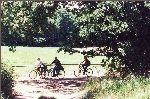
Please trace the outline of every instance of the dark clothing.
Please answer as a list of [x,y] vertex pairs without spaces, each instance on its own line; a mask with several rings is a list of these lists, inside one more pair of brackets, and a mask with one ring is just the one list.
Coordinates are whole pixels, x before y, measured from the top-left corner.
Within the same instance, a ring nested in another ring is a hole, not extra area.
[[90,66],[90,61],[88,59],[85,59],[80,63],[85,66]]
[[86,70],[87,72],[87,67],[90,66],[90,61],[87,59],[83,59],[85,60],[81,62],[81,64],[84,70],[83,74],[85,74]]
[[61,65],[60,61],[57,59],[55,59],[51,64],[55,63],[55,66],[53,70],[53,76],[55,76],[55,70],[58,75],[59,71],[60,70],[64,70],[64,69]]
[[61,67],[61,63],[60,62],[57,58],[56,60],[54,60],[51,64],[55,63],[56,66]]
[[41,67],[41,66],[36,69],[39,71],[40,71],[40,75],[42,75],[43,71],[45,72],[47,68],[47,65],[46,67],[43,63],[42,65],[45,67]]

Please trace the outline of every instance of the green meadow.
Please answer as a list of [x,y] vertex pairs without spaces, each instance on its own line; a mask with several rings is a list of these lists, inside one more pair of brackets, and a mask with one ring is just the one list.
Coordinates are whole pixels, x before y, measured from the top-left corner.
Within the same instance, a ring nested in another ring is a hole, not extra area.
[[[56,47],[25,47],[17,46],[16,48],[16,52],[9,51],[9,47],[7,46],[1,46],[1,59],[10,66],[26,66],[24,67],[14,67],[15,73],[20,74],[18,75],[26,76],[28,72],[32,70],[34,66],[33,66],[34,64],[37,60],[37,58],[41,58],[42,61],[47,65],[48,65],[54,60],[54,57],[58,57],[62,64],[79,64],[83,59],[83,55],[79,53],[74,53],[76,54],[69,55],[69,53],[66,53],[62,52],[58,53],[57,50],[60,48]],[[93,58],[89,57],[89,59],[91,62],[91,64],[100,64],[100,63],[104,57],[100,56],[98,56]],[[75,65],[63,65],[66,71],[72,71],[72,72],[78,67]],[[100,65],[96,65],[97,68],[102,69],[102,66]],[[52,68],[49,66],[48,66],[48,68]]]

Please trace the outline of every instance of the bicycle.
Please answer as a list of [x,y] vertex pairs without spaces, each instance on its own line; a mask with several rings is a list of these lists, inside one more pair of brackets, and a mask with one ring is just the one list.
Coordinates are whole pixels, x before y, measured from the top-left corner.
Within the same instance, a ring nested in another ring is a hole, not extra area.
[[[65,76],[65,70],[59,69],[58,71],[60,72],[56,72],[55,70],[56,78],[57,76],[60,80],[60,78],[64,78]],[[49,75],[48,73],[49,77],[51,75],[52,78],[53,72],[53,68],[50,68],[48,71]]]
[[[38,69],[36,67],[35,69],[30,71],[29,73],[29,77],[32,79],[34,79],[38,77],[39,75],[41,79],[42,78],[48,78],[50,75],[52,78],[53,72],[53,68],[47,69],[41,73],[42,68],[40,66],[40,71],[36,70]],[[56,73],[56,77],[60,78],[64,78],[65,76],[65,71],[63,70],[59,70],[59,74]],[[42,74],[42,75],[41,76],[41,74]]]
[[35,68],[29,72],[29,76],[31,79],[35,79],[36,77],[40,76],[40,78],[47,78],[49,75],[49,70],[48,69],[44,70],[41,70],[44,68],[40,67],[38,71],[37,68]]
[[79,67],[77,71],[74,71],[74,75],[77,77],[82,76],[80,75],[85,76],[86,74],[87,77],[92,76],[93,72],[93,70],[89,67],[88,66],[85,72],[85,74],[83,74],[84,70],[82,66],[80,64]]

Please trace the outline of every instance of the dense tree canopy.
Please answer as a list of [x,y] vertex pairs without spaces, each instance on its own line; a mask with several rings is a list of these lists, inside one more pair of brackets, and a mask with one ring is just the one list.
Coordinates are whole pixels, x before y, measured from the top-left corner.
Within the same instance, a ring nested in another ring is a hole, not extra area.
[[[2,10],[1,15],[2,41],[2,45],[12,46],[10,50],[12,50],[14,46],[57,46],[61,47],[59,51],[63,50],[66,52],[73,53],[80,52],[73,49],[75,47],[85,47],[83,46],[92,47],[99,47],[99,50],[93,50],[86,52],[80,54],[82,54],[93,57],[96,56],[103,55],[107,56],[108,60],[103,60],[103,62],[109,65],[106,65],[112,69],[122,70],[120,69],[123,65],[125,70],[130,71],[136,74],[137,70],[145,70],[150,67],[150,51],[149,53],[150,47],[150,28],[150,1],[133,1],[135,2],[127,1],[35,1],[37,2],[29,1],[2,1],[1,6]],[[105,51],[100,49],[105,46]],[[141,74],[144,72],[142,71]]]

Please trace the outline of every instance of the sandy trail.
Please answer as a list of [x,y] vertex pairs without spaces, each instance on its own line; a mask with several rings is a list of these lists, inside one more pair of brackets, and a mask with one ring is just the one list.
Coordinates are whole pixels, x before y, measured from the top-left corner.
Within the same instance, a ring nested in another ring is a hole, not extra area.
[[[84,76],[80,77],[76,77],[72,74],[68,74],[68,75],[64,77],[66,78],[60,79],[57,77],[50,77],[46,79],[43,79],[37,78],[33,80],[28,77],[19,77],[15,80],[16,82],[16,84],[14,88],[16,94],[15,99],[82,99],[82,98],[86,93],[88,91],[78,91],[78,90],[81,86],[84,83],[90,78],[96,77],[99,75],[96,75],[96,74],[89,78]],[[45,98],[38,98],[40,97],[47,97]]]
[[17,79],[16,80],[16,86],[14,87],[15,91],[16,93],[17,91],[16,99],[37,99],[41,96],[49,97],[44,99],[53,99],[51,98],[50,97],[54,97],[56,99],[81,99],[82,97],[86,92],[87,91],[82,91],[78,92],[78,90],[82,84],[88,80],[88,78],[87,77],[83,77],[79,78],[73,77],[69,76],[71,77],[66,77],[62,79],[58,79],[57,77],[44,79],[37,78],[33,80],[32,80],[28,77],[20,77]]

